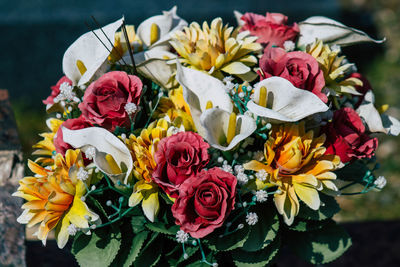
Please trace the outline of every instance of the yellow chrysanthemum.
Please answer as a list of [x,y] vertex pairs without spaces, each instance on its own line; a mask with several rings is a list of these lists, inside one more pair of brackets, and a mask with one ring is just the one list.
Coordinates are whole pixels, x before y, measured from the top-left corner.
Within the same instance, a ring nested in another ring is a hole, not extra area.
[[183,95],[183,90],[181,86],[180,87],[168,91],[169,96],[161,98],[157,109],[154,114],[155,118],[163,118],[166,116],[172,121],[175,126],[180,126],[182,123],[185,129],[186,130],[191,131],[195,131],[195,128],[193,120],[191,116],[190,109],[188,105],[185,101]]
[[31,227],[40,223],[38,230],[35,234],[45,245],[48,234],[52,229],[56,229],[56,235],[57,243],[60,248],[64,247],[67,242],[72,228],[88,229],[89,225],[88,220],[95,221],[98,219],[98,215],[90,211],[81,198],[86,192],[86,188],[83,181],[77,178],[77,174],[80,168],[84,167],[82,158],[79,150],[67,150],[65,158],[59,153],[55,158],[54,170],[48,170],[31,161],[28,162],[28,167],[36,175],[23,178],[17,191],[12,195],[24,198],[27,202],[21,208],[25,209],[17,221]]
[[344,56],[339,57],[340,49],[335,50],[331,50],[330,45],[324,45],[322,41],[320,39],[307,47],[307,53],[311,55],[318,61],[319,65],[323,72],[326,84],[326,86],[330,91],[333,96],[344,94],[359,94],[355,88],[355,86],[361,86],[363,85],[362,81],[358,79],[353,77],[349,78],[345,78],[353,64],[343,64]]
[[159,211],[158,186],[152,181],[151,176],[156,166],[156,163],[153,157],[159,142],[162,138],[172,135],[170,128],[171,124],[164,119],[161,119],[150,124],[147,128],[142,130],[139,136],[132,135],[125,141],[132,154],[134,165],[133,174],[138,181],[135,183],[132,195],[129,199],[129,206],[133,207],[141,203],[143,211],[147,218],[152,222]]
[[[284,217],[284,221],[289,225],[293,224],[294,217],[299,213],[299,199],[312,209],[317,210],[320,206],[319,191],[326,189],[337,191],[337,189],[332,180],[336,179],[336,175],[331,171],[335,169],[340,162],[339,156],[331,155],[324,155],[326,149],[322,146],[325,141],[325,134],[314,138],[314,131],[305,132],[304,123],[292,124],[278,125],[273,127],[270,135],[264,146],[264,154],[265,158],[262,162],[254,160],[249,162],[244,165],[245,169],[257,171],[257,188],[261,189],[270,184],[277,185],[280,191],[274,195],[274,201],[278,211]],[[266,181],[260,181],[261,176]]]
[[44,166],[49,166],[54,164],[55,147],[54,144],[53,140],[56,133],[61,125],[64,121],[52,118],[51,118],[46,121],[46,123],[51,132],[46,132],[39,135],[44,138],[36,144],[34,146],[33,144],[34,152],[31,154],[41,156],[34,161]]
[[251,54],[259,53],[262,48],[260,44],[255,42],[257,37],[250,36],[247,32],[240,33],[232,27],[224,26],[221,18],[216,18],[211,23],[211,28],[205,21],[202,28],[197,22],[191,23],[189,27],[185,27],[182,31],[178,31],[173,34],[170,42],[180,56],[182,62],[195,69],[209,72],[212,75],[221,79],[224,77],[223,72],[240,77],[242,80],[250,81],[256,78],[256,74],[249,68],[257,63],[257,57]]

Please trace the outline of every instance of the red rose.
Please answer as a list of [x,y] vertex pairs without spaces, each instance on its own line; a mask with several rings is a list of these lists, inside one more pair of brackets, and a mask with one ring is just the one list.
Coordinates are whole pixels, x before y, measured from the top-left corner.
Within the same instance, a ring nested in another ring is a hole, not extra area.
[[289,80],[295,87],[313,92],[316,95],[325,103],[329,100],[327,97],[322,91],[325,85],[325,81],[323,72],[319,67],[319,65],[315,58],[305,52],[297,51],[286,53],[282,48],[271,48],[266,51],[260,60],[260,65],[261,71],[258,72],[262,80],[274,76],[278,76]]
[[89,85],[85,92],[82,103],[78,104],[83,115],[87,121],[93,124],[96,124],[113,132],[117,126],[122,126],[129,127],[130,123],[129,115],[127,113],[124,106],[128,103],[132,103],[138,106],[140,101],[140,97],[142,90],[142,82],[137,76],[129,75],[127,73],[120,71],[113,71],[105,74],[96,81]]
[[365,126],[356,111],[348,107],[346,107],[334,112],[333,118],[332,122],[325,126],[322,130],[327,136],[325,146],[327,149],[325,154],[333,154],[338,155],[343,163],[349,162],[353,159],[369,158],[373,156],[378,144],[377,138],[372,138],[367,134],[365,132]]
[[73,130],[77,130],[85,128],[92,127],[92,125],[85,120],[82,116],[82,115],[78,118],[73,119],[69,119],[62,123],[56,134],[54,141],[54,145],[57,153],[62,153],[60,154],[65,155],[65,153],[68,149],[72,149],[72,146],[64,142],[63,138],[62,127],[69,128],[67,129]]
[[175,223],[184,231],[188,233],[194,238],[202,238],[214,231],[214,229],[221,227],[226,219],[234,208],[236,191],[237,179],[232,174],[215,167],[207,171],[203,170],[195,176],[188,179],[179,187],[179,195],[172,207],[172,213],[176,220]]
[[51,104],[50,105],[54,104],[54,98],[58,96],[60,92],[60,87],[63,83],[67,83],[67,84],[72,86],[72,81],[68,78],[65,76],[63,76],[57,83],[57,84],[51,87],[52,93],[51,91],[51,95],[47,97],[48,98],[42,101],[45,105]]
[[258,37],[257,42],[261,43],[268,47],[276,46],[283,47],[284,41],[294,41],[298,35],[300,31],[298,26],[295,22],[292,27],[287,25],[286,26],[288,18],[282,14],[278,13],[269,13],[267,12],[265,18],[264,16],[252,13],[246,13],[240,18],[245,22],[241,29],[241,31],[247,30],[253,35]]
[[152,177],[155,182],[167,193],[172,197],[177,197],[178,193],[177,191],[179,186],[188,178],[195,175],[208,164],[209,160],[208,150],[209,144],[205,142],[201,136],[192,132],[181,132],[171,136],[161,139],[157,147],[157,151],[154,156],[155,161],[157,165]]

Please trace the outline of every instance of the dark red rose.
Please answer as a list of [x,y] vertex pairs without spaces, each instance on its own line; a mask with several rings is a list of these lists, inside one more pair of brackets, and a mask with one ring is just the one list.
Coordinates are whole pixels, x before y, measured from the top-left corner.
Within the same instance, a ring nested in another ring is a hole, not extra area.
[[265,18],[264,16],[252,13],[246,13],[240,18],[245,22],[241,29],[241,31],[247,30],[253,35],[258,37],[257,41],[265,46],[270,47],[274,46],[283,47],[285,41],[295,41],[300,31],[298,25],[295,23],[291,26],[286,25],[288,18],[282,14],[278,13],[269,13],[267,12]]
[[282,48],[271,48],[266,51],[260,60],[260,66],[261,70],[259,73],[261,80],[274,76],[278,76],[289,80],[295,87],[313,92],[316,95],[325,103],[329,100],[327,97],[322,91],[325,85],[325,81],[323,72],[319,67],[319,65],[315,58],[305,52],[297,51],[286,53]]
[[179,188],[179,195],[172,207],[172,213],[176,220],[175,223],[184,231],[188,233],[194,238],[202,238],[211,233],[217,228],[221,227],[226,219],[234,208],[236,191],[237,180],[235,176],[218,168],[213,168],[208,171],[204,170],[192,177],[184,181]]
[[369,158],[373,156],[378,144],[377,138],[371,138],[365,131],[365,126],[356,111],[348,107],[346,107],[334,112],[332,122],[326,125],[322,130],[326,135],[327,137],[325,144],[326,149],[326,154],[333,154],[338,155],[343,163],[349,162],[354,159]]
[[64,127],[71,130],[77,130],[85,128],[92,127],[92,125],[85,120],[82,116],[82,115],[78,118],[73,119],[69,119],[63,122],[59,128],[56,134],[54,141],[54,145],[57,153],[61,153],[64,157],[66,151],[69,149],[73,149],[74,148],[70,145],[64,142],[63,138],[62,127]]
[[50,104],[50,105],[54,104],[54,98],[59,95],[60,91],[60,87],[63,83],[67,83],[67,84],[72,86],[72,81],[68,78],[65,76],[63,76],[57,83],[57,84],[51,87],[51,91],[52,90],[50,97],[49,95],[45,100],[41,101],[46,105]]
[[142,82],[137,76],[129,75],[127,73],[120,71],[113,71],[105,74],[96,81],[89,85],[85,92],[82,103],[79,104],[79,107],[82,112],[82,114],[88,122],[98,125],[111,131],[115,130],[116,126],[130,127],[130,120],[124,106],[128,103],[132,103],[138,106],[140,101],[140,97],[142,90]]
[[177,197],[178,193],[178,187],[188,178],[195,175],[208,164],[209,160],[208,150],[209,144],[205,142],[201,136],[193,132],[181,132],[171,136],[161,139],[157,147],[157,151],[154,156],[155,161],[157,165],[152,177],[155,182],[167,193],[172,197]]
[[354,109],[356,109],[360,106],[363,101],[366,94],[369,90],[372,90],[372,87],[368,80],[363,76],[359,73],[352,73],[350,76],[350,78],[356,78],[362,81],[363,85],[361,86],[355,86],[355,88],[358,92],[362,94],[361,96],[353,96],[359,99],[358,100],[355,104],[354,107]]

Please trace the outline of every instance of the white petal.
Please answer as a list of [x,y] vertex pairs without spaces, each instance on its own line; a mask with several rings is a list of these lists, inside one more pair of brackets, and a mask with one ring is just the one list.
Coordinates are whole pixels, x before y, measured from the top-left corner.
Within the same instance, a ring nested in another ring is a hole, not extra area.
[[[129,176],[133,168],[133,163],[131,155],[126,145],[117,137],[110,132],[100,127],[93,127],[76,130],[70,130],[62,126],[63,137],[64,141],[75,148],[81,148],[83,152],[89,147],[91,146],[96,148],[96,154],[94,160],[95,165],[102,171],[105,173],[116,182],[118,180],[122,181],[126,184],[128,181]],[[119,166],[125,165],[127,169],[126,171],[119,174],[112,173],[108,163],[105,158],[106,154],[110,154]]]
[[241,17],[244,15],[238,11],[234,10],[233,12],[237,22],[238,27],[239,26],[243,26],[245,22],[242,19],[241,21]]
[[200,135],[204,136],[205,133],[201,124],[200,119],[201,114],[205,109],[208,101],[212,101],[213,107],[218,107],[228,112],[232,112],[233,106],[230,98],[225,89],[223,82],[203,72],[181,66],[181,64],[177,61],[177,70],[176,79],[183,88],[183,95],[186,102],[189,105],[193,120]]
[[237,124],[235,136],[227,147],[219,143],[220,136],[226,136],[229,122],[230,112],[217,108],[213,108],[207,110],[202,113],[201,118],[201,123],[205,130],[206,134],[204,137],[208,142],[213,147],[223,151],[228,151],[232,149],[240,142],[251,135],[257,128],[256,123],[254,119],[248,116],[244,115],[237,115],[236,126]]
[[300,32],[300,36],[298,42],[298,46],[304,46],[313,43],[316,39],[321,40],[325,43],[331,44],[335,44],[345,46],[363,42],[368,42],[383,43],[385,39],[381,40],[377,40],[373,39],[363,32],[359,30],[349,27],[329,18],[320,16],[315,16],[309,18],[304,21],[299,23]]
[[[114,42],[115,34],[122,24],[124,18],[122,18],[102,28],[104,33],[99,29],[93,31],[98,35],[98,39],[93,32],[86,33],[78,38],[66,51],[63,58],[63,71],[67,77],[73,81],[74,85],[82,85],[100,76],[104,73],[107,66],[107,59],[113,46],[110,42]],[[78,60],[82,61],[86,68],[86,71],[82,76],[77,66],[77,62]]]
[[374,106],[375,98],[373,93],[371,90],[366,93],[363,102],[356,111],[359,116],[363,118],[365,123],[367,126],[369,131],[374,132],[380,132],[396,136],[400,133],[400,122],[396,119],[392,117],[384,114],[382,116]]
[[270,119],[273,122],[293,122],[298,121],[310,115],[321,112],[327,111],[328,107],[314,94],[308,91],[294,87],[292,83],[281,77],[271,77],[261,81],[255,85],[255,98],[258,102],[261,87],[265,87],[267,90],[268,102],[267,109],[257,104],[253,101],[249,101],[247,105],[248,110],[258,116]]

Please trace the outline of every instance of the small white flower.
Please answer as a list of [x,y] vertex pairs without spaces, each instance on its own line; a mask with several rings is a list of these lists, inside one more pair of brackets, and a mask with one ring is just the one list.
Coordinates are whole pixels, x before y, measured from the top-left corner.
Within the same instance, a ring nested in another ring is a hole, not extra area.
[[223,78],[223,82],[225,83],[232,82],[234,78],[231,76],[227,76]]
[[254,225],[258,222],[258,218],[257,214],[253,212],[249,212],[246,216],[246,222],[250,225]]
[[178,127],[172,126],[168,128],[168,133],[170,133],[172,135],[176,134],[180,132],[180,129]]
[[76,97],[75,93],[73,91],[73,86],[72,86],[67,82],[65,82],[61,84],[59,88],[60,89],[60,93],[54,98],[54,102],[57,103],[61,101],[61,102],[65,100],[74,101],[74,100]]
[[82,167],[80,167],[77,173],[77,179],[84,181],[86,181],[88,179],[89,175],[89,173]]
[[236,174],[243,173],[245,169],[244,169],[243,165],[235,165],[234,168]]
[[223,157],[218,157],[217,161],[219,162],[217,163],[222,163],[224,161]]
[[121,134],[121,139],[125,141],[127,138],[126,134],[124,133]]
[[86,158],[90,160],[93,160],[95,156],[96,152],[96,149],[92,146],[90,146],[90,147],[86,149],[85,154]]
[[239,229],[243,229],[244,227],[244,225],[242,224],[240,224],[236,227]]
[[262,190],[259,190],[255,192],[256,201],[261,203],[267,201],[268,197],[268,193],[266,191]]
[[176,238],[177,242],[182,243],[183,243],[187,242],[189,238],[189,234],[183,231],[184,230],[179,230],[176,234]]
[[295,48],[295,43],[293,42],[294,41],[289,40],[285,41],[283,45],[286,52],[289,52],[294,50]]
[[331,46],[331,50],[334,52],[341,52],[341,47],[339,45],[335,44]]
[[267,178],[268,177],[268,173],[263,169],[262,169],[255,174],[257,179],[259,179],[259,180],[264,182]]
[[126,104],[124,108],[125,108],[125,111],[129,114],[127,115],[131,115],[134,114],[137,110],[137,105],[133,103],[130,102]]
[[233,169],[231,165],[227,164],[224,162],[224,164],[222,166],[222,170],[226,172],[233,173]]
[[253,156],[253,159],[258,161],[262,161],[264,158],[264,152],[262,151],[256,151]]
[[244,98],[245,94],[244,96],[244,92],[241,92],[237,95],[241,98]]
[[56,116],[57,119],[61,119],[62,115],[59,113],[57,113]]
[[379,189],[380,189],[384,188],[387,182],[386,178],[384,176],[380,176],[374,181],[374,185]]
[[68,234],[72,236],[75,236],[78,231],[78,230],[74,224],[70,224],[67,228]]
[[239,183],[239,184],[243,185],[249,182],[247,181],[249,180],[247,175],[243,172],[240,173],[238,173],[237,176],[236,176]]

